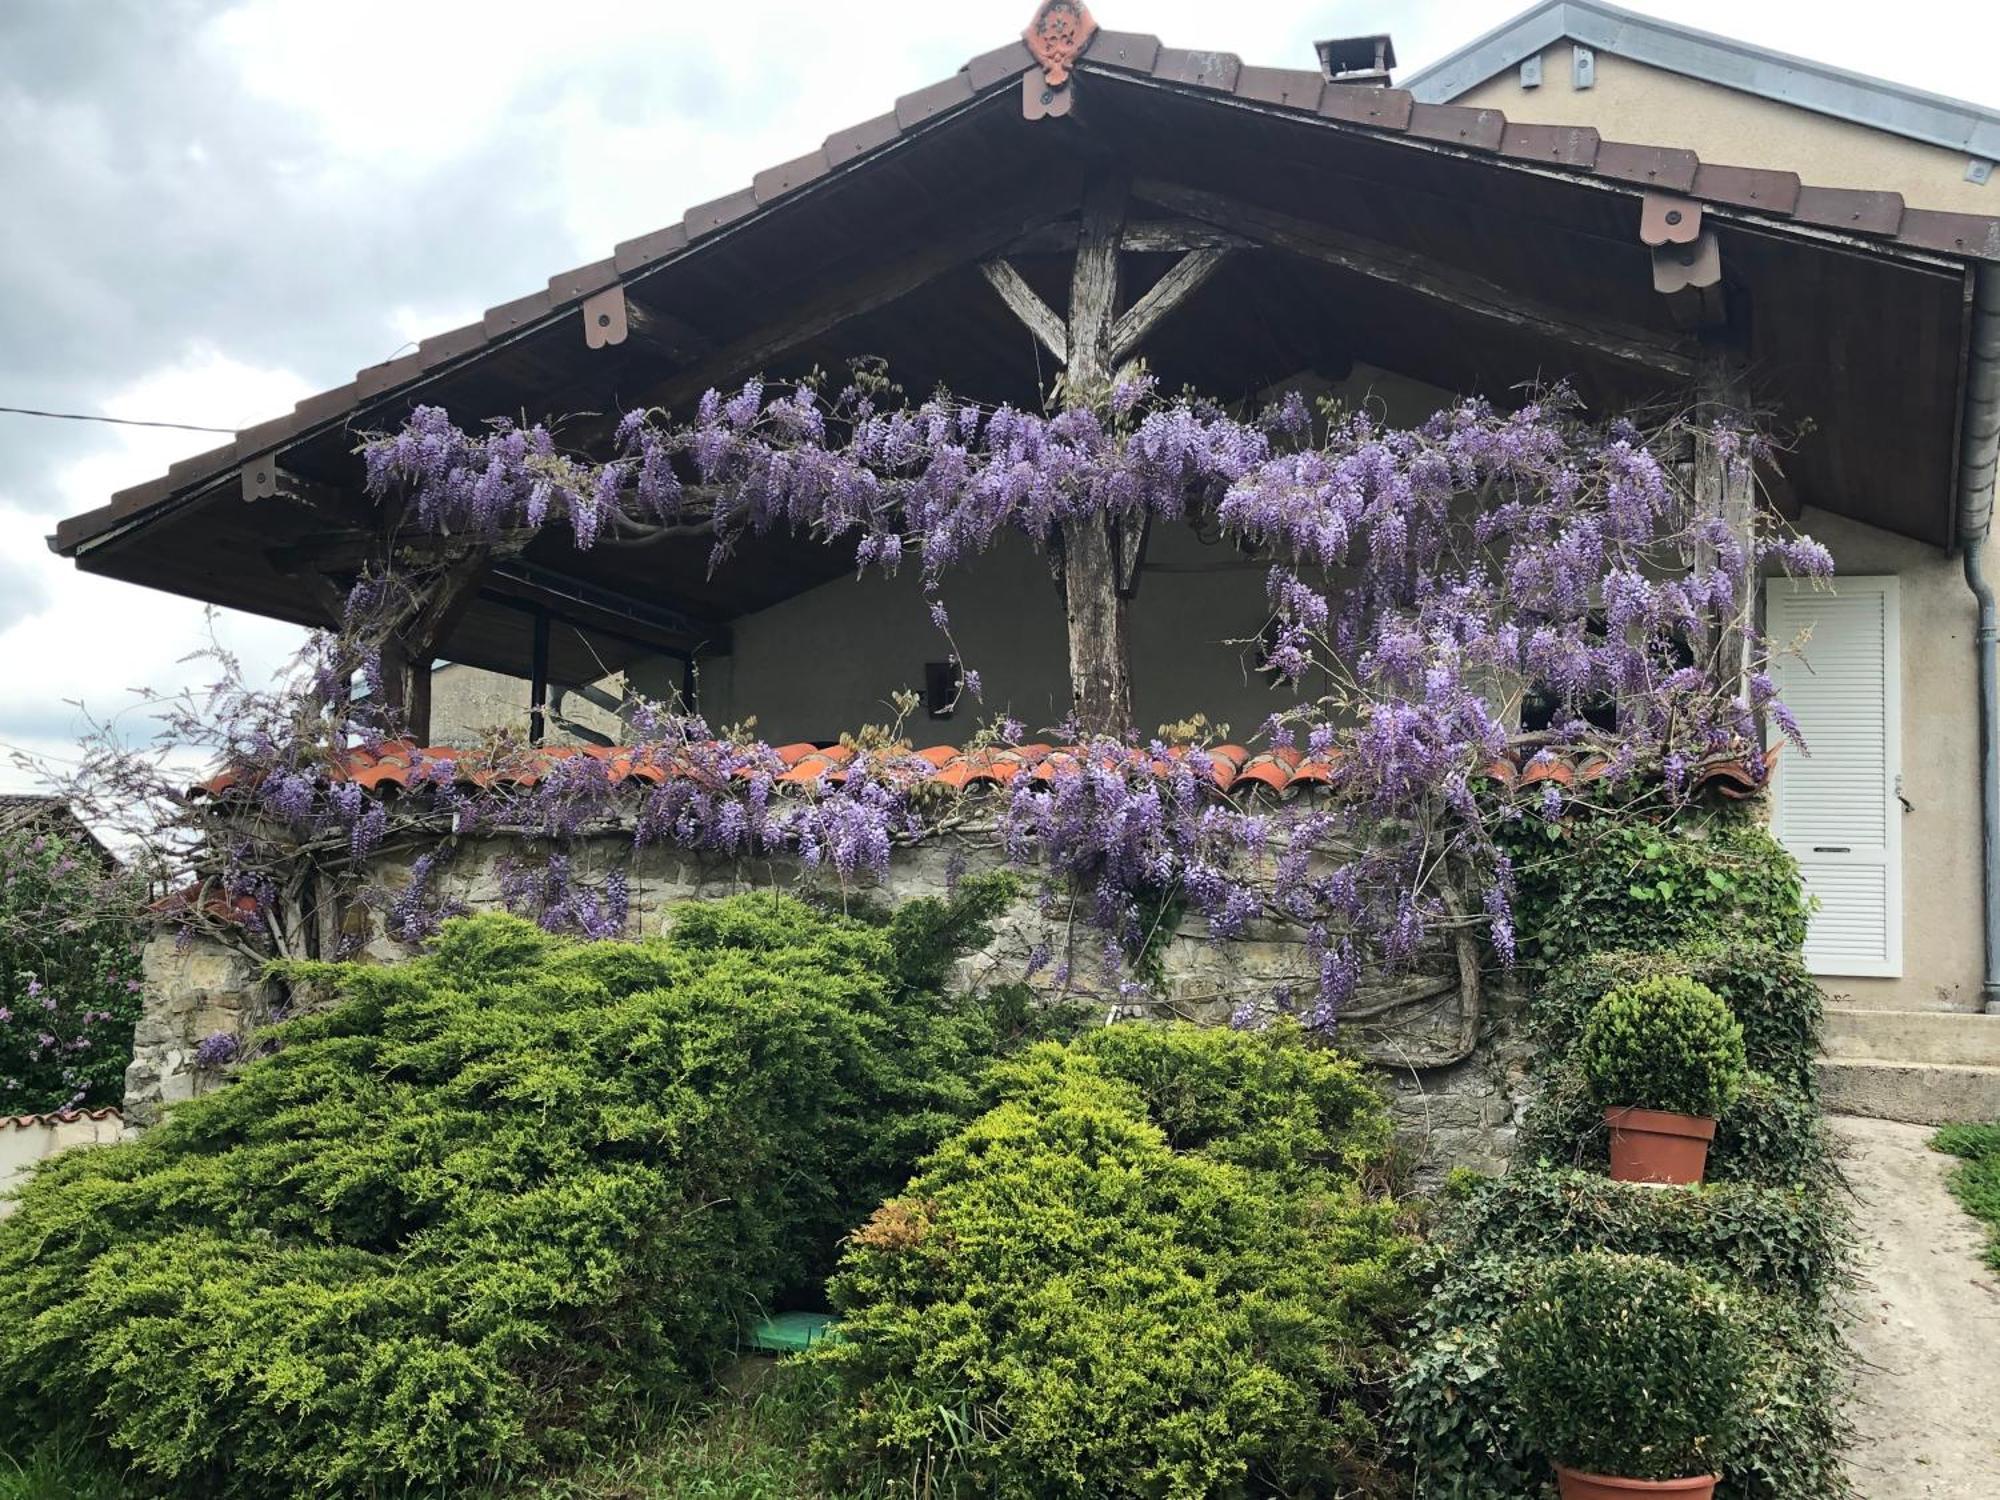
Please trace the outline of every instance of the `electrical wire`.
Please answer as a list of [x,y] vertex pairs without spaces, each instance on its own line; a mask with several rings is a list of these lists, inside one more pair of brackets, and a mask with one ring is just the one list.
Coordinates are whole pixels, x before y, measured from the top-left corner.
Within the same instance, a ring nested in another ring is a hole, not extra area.
[[0,405],[0,413],[23,415],[44,418],[151,428],[160,428],[213,433],[234,433],[237,429],[177,422],[128,419],[99,415],[51,411]]

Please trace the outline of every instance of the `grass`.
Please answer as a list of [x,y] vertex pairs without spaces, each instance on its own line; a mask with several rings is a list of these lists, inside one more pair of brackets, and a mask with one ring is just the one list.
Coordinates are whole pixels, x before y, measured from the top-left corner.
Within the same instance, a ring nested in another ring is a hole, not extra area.
[[[865,1500],[860,1496],[824,1487],[807,1458],[812,1437],[824,1418],[828,1396],[823,1385],[759,1361],[748,1361],[734,1392],[644,1415],[623,1438],[565,1470],[475,1492],[457,1491],[452,1500]],[[0,1449],[0,1500],[129,1500],[149,1489],[106,1465],[102,1451],[77,1431],[63,1430]]]
[[0,1453],[0,1500],[123,1500],[134,1491],[115,1470],[108,1468],[80,1433],[65,1431],[41,1436],[26,1446]]
[[1962,1159],[1949,1178],[1949,1187],[1967,1211],[1986,1225],[1990,1234],[1985,1258],[1989,1264],[2000,1270],[2000,1122],[1981,1124],[1946,1125],[1931,1141],[1934,1148]]

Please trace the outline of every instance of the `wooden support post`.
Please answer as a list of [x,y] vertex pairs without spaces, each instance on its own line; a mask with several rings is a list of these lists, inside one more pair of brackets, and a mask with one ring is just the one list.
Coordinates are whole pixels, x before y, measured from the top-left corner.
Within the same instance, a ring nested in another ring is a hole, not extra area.
[[[1082,733],[1120,735],[1132,726],[1129,625],[1126,599],[1121,594],[1114,528],[1107,516],[1089,515],[1062,524],[1060,572],[1068,630],[1069,664],[1074,714]],[[1119,290],[1119,253],[1126,206],[1125,182],[1108,177],[1091,182],[1084,194],[1068,315],[1066,389],[1071,401],[1101,401],[1108,398]]]
[[[1752,459],[1746,451],[1725,457],[1710,433],[1716,421],[1737,424],[1748,416],[1746,386],[1740,366],[1731,356],[1717,353],[1704,361],[1699,383],[1693,476],[1697,525],[1718,518],[1729,533],[1735,558],[1730,570],[1737,610],[1733,619],[1715,622],[1705,643],[1716,681],[1742,697],[1750,667],[1748,625],[1756,603],[1756,486]],[[1693,558],[1698,571],[1724,567],[1724,546],[1698,536]]]
[[546,702],[549,691],[550,620],[547,609],[537,609],[534,614],[530,686],[529,742],[539,747],[544,741],[547,723]]

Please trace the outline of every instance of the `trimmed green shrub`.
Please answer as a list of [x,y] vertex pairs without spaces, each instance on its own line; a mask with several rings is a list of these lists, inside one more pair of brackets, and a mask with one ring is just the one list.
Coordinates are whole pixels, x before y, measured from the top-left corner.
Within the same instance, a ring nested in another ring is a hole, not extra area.
[[1797,951],[1750,943],[1729,943],[1655,951],[1595,951],[1565,963],[1534,984],[1529,1016],[1535,1039],[1548,1057],[1562,1057],[1574,1046],[1595,1003],[1612,990],[1664,976],[1701,983],[1720,996],[1743,1027],[1747,1065],[1810,1097],[1816,1097],[1816,1062],[1824,997]]
[[1105,1074],[1136,1087],[1148,1118],[1163,1131],[1170,1147],[1295,1180],[1316,1172],[1360,1173],[1381,1165],[1393,1145],[1393,1128],[1379,1092],[1359,1063],[1328,1048],[1311,1044],[1295,1021],[1284,1020],[1259,1030],[1241,1031],[1191,1025],[1113,1025],[1085,1030],[1069,1048],[1042,1046],[993,1070],[996,1097],[1014,1097],[1046,1086],[1071,1066],[1077,1052],[1089,1056]]
[[1633,1106],[1694,1116],[1715,1117],[1733,1100],[1740,1088],[1744,1065],[1743,1029],[1713,990],[1687,979],[1662,975],[1611,991],[1598,1002],[1587,1018],[1574,1055],[1598,1105],[1608,1107]]
[[1648,1480],[1685,1478],[1718,1471],[1743,1425],[1744,1384],[1750,1355],[1736,1306],[1714,1283],[1657,1257],[1590,1251],[1553,1261],[1533,1280],[1528,1302],[1502,1325],[1503,1375],[1525,1441],[1553,1460],[1585,1472]]
[[688,909],[664,942],[572,943],[499,915],[449,923],[428,955],[398,967],[311,966],[300,973],[338,995],[331,1008],[278,1029],[279,1049],[133,1144],[62,1156],[35,1177],[0,1230],[0,1407],[38,1421],[81,1412],[122,1462],[187,1494],[387,1495],[412,1486],[448,1490],[564,1456],[636,1401],[692,1389],[733,1346],[745,1318],[829,1265],[835,1240],[979,1105],[977,1078],[1001,1037],[992,1005],[939,991],[939,936],[974,941],[1002,893],[970,882],[955,904],[925,903],[884,925],[832,916],[770,894]]
[[1532,968],[1547,968],[1594,951],[1629,949],[1663,949],[1702,944],[1763,945],[1779,952],[1795,952],[1803,945],[1810,908],[1793,859],[1749,812],[1734,808],[1716,811],[1685,809],[1663,818],[1631,813],[1568,816],[1553,822],[1529,816],[1506,826],[1501,833],[1517,875],[1515,910],[1523,955]]
[[[1353,1177],[1360,1143],[1382,1139],[1381,1106],[1352,1090],[1350,1065],[1316,1052],[1294,1028],[1261,1035],[1129,1025],[1065,1049],[1042,1047],[1005,1073],[1002,1102],[943,1146],[913,1181],[854,1236],[832,1288],[844,1338],[810,1355],[838,1372],[849,1394],[833,1457],[849,1471],[899,1474],[905,1487],[936,1496],[1195,1497],[1337,1492],[1372,1483],[1382,1450],[1370,1399],[1390,1363],[1384,1328],[1408,1307],[1407,1240],[1391,1203],[1367,1199]],[[1173,1117],[1192,1148],[1177,1151],[1148,1106]],[[1290,1071],[1307,1085],[1297,1097],[1270,1086]],[[1192,1078],[1169,1088],[1169,1063],[1190,1062]],[[1299,1110],[1298,1097],[1325,1101],[1332,1113]]]
[[[1845,1500],[1849,1492],[1840,1460],[1847,1434],[1841,1412],[1847,1358],[1827,1314],[1814,1297],[1800,1298],[1782,1288],[1794,1256],[1748,1254],[1740,1193],[1706,1188],[1665,1193],[1638,1188],[1580,1197],[1518,1186],[1496,1202],[1497,1184],[1480,1183],[1446,1208],[1438,1239],[1424,1253],[1433,1289],[1406,1332],[1404,1362],[1395,1384],[1394,1424],[1414,1473],[1416,1493],[1441,1500],[1542,1500],[1549,1492],[1547,1459],[1526,1437],[1503,1377],[1504,1324],[1528,1299],[1541,1267],[1556,1256],[1591,1248],[1662,1253],[1678,1261],[1696,1233],[1657,1233],[1658,1225],[1631,1222],[1647,1200],[1734,1197],[1736,1212],[1719,1216],[1717,1246],[1686,1259],[1699,1273],[1732,1291],[1752,1349],[1745,1399],[1746,1426],[1725,1465],[1720,1500]],[[1549,1232],[1519,1222],[1537,1216],[1563,1220]],[[1769,1218],[1764,1232],[1784,1234],[1789,1214]],[[1747,1264],[1766,1292],[1731,1273]]]
[[[1834,1176],[1821,1114],[1816,1102],[1758,1072],[1746,1071],[1738,1094],[1717,1118],[1717,1131],[1707,1159],[1706,1180],[1769,1186],[1831,1186]],[[1520,1165],[1577,1166],[1602,1172],[1607,1167],[1609,1134],[1601,1111],[1575,1062],[1567,1059],[1542,1074],[1541,1088],[1522,1120],[1514,1145],[1514,1161]]]
[[1667,1192],[1576,1170],[1514,1172],[1503,1178],[1480,1178],[1459,1184],[1431,1239],[1442,1266],[1492,1255],[1550,1258],[1592,1248],[1662,1256],[1715,1279],[1744,1284],[1766,1293],[1797,1296],[1818,1306],[1837,1282],[1850,1237],[1847,1220],[1836,1199],[1824,1191],[1803,1187],[1760,1187],[1737,1183],[1706,1184]]

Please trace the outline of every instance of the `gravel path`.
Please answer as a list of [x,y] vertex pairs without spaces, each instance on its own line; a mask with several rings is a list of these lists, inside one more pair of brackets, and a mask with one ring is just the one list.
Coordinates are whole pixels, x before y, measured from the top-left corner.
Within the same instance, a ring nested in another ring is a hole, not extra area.
[[1861,1500],[1996,1500],[2000,1495],[2000,1280],[1978,1259],[1984,1233],[1950,1196],[1944,1184],[1952,1160],[1927,1149],[1930,1127],[1842,1116],[1828,1122],[1846,1151],[1841,1165],[1855,1193],[1861,1283],[1854,1294],[1851,1339],[1860,1362],[1850,1412],[1858,1432],[1849,1470]]

